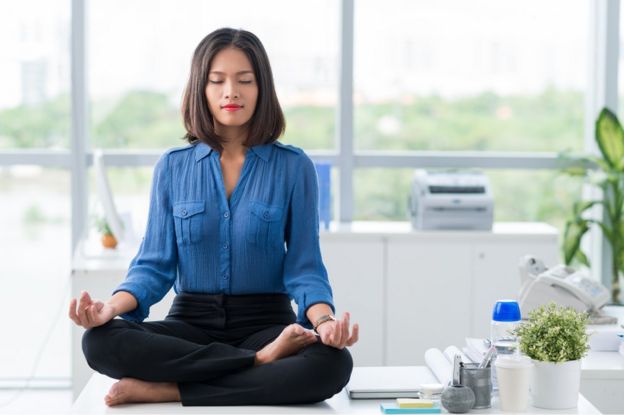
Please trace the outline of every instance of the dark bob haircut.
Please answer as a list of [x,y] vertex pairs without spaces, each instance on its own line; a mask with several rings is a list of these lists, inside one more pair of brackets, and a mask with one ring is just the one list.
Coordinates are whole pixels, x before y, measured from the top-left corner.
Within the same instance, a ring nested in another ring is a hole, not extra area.
[[193,55],[189,80],[185,90],[182,106],[182,112],[185,128],[187,132],[184,138],[191,144],[201,141],[222,152],[221,138],[216,134],[214,127],[214,121],[209,109],[205,91],[210,67],[215,56],[222,50],[226,48],[235,48],[241,50],[251,62],[258,87],[258,96],[255,110],[249,122],[248,137],[243,144],[248,147],[275,142],[282,135],[285,129],[285,122],[283,113],[278,101],[275,89],[272,72],[266,51],[258,38],[249,31],[227,28],[221,28],[207,35],[196,48]]

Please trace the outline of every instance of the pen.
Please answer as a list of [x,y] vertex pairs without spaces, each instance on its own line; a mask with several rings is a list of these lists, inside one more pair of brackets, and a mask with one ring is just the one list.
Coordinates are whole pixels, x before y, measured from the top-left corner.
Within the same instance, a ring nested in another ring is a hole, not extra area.
[[488,350],[483,359],[480,363],[478,367],[479,368],[486,368],[492,358],[494,353],[496,350],[495,346],[491,346]]

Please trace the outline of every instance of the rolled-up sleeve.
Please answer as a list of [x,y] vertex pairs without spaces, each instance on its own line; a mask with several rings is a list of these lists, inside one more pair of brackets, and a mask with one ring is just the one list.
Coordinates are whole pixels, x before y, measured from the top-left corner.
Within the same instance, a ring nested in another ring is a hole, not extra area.
[[155,165],[150,200],[150,204],[146,232],[137,254],[131,262],[125,281],[118,286],[114,292],[125,291],[133,295],[138,303],[137,308],[121,316],[122,318],[134,321],[142,321],[148,316],[150,307],[162,299],[172,286],[176,278],[177,270],[177,249],[171,203],[171,176],[168,164],[169,157],[166,152]]
[[286,228],[286,246],[287,250],[284,265],[284,284],[289,294],[296,302],[298,306],[298,322],[304,326],[310,328],[311,324],[307,317],[306,312],[310,306],[319,303],[328,304],[335,311],[333,303],[332,292],[325,267],[322,260],[319,239],[318,190],[318,185],[316,173],[313,162],[303,153],[303,160],[297,167],[297,177],[293,187]]

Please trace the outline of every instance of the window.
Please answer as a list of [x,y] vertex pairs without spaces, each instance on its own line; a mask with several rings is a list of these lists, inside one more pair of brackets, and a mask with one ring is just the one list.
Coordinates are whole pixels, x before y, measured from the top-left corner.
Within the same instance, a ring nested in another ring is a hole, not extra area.
[[[262,1],[245,0],[234,3],[192,0],[181,2],[170,0],[147,4],[142,1],[94,1],[89,2],[89,87],[92,105],[91,135],[94,147],[117,148],[168,148],[185,144],[180,138],[184,135],[179,109],[185,84],[187,80],[193,51],[201,39],[216,28],[228,26],[250,30],[262,40],[271,61],[279,97],[288,121],[287,130],[283,141],[310,149],[334,149],[335,123],[334,119],[337,91],[338,6],[330,0],[306,4],[281,0]],[[111,30],[111,21],[115,21],[115,30]]]
[[393,150],[471,150],[560,151],[566,149],[582,150],[584,98],[586,78],[588,5],[586,1],[570,2],[559,0],[545,3],[537,0],[509,2],[485,0],[467,2],[458,0],[428,1],[391,0],[383,2],[355,2],[355,77],[354,116],[355,144],[358,149]]
[[28,0],[0,4],[0,39],[2,39],[2,52],[0,56],[0,124],[0,149],[13,148],[44,148],[55,149],[68,147],[70,123],[69,75],[69,1],[60,1]]
[[0,150],[20,151],[41,150],[41,165],[26,165],[20,160],[6,164],[0,159],[0,257],[0,273],[7,289],[1,290],[0,297],[3,330],[0,379],[5,382],[19,382],[30,375],[36,357],[46,337],[50,333],[36,373],[37,378],[69,379],[69,326],[59,313],[59,307],[67,302],[71,259],[70,178],[69,170],[44,167],[46,154],[52,150],[65,153],[69,146],[70,116],[69,82],[70,60],[70,1],[27,0],[0,3],[0,92]]
[[8,289],[0,290],[0,301],[3,327],[2,352],[0,356],[1,378],[18,379],[28,377],[48,330],[53,329],[36,375],[40,377],[69,377],[69,326],[66,316],[67,295],[69,288],[71,248],[70,237],[70,222],[69,172],[65,170],[43,168],[38,166],[0,167],[0,204],[1,208],[0,227],[3,236],[0,240],[0,251],[4,260],[0,262],[0,273]]
[[[355,4],[354,143],[357,150],[406,151],[478,151],[541,152],[581,151],[583,146],[588,25],[586,1],[570,3],[561,0],[545,3],[534,0],[502,3],[492,0],[465,2],[454,0],[415,2],[404,0],[391,0],[382,4],[375,2],[359,2]],[[496,220],[542,220],[562,226],[562,212],[550,190],[550,180],[556,172],[506,172],[486,171],[494,186]],[[412,173],[408,168],[389,171],[360,171],[355,176],[355,218],[406,220],[405,201]],[[518,193],[539,197],[517,198]]]

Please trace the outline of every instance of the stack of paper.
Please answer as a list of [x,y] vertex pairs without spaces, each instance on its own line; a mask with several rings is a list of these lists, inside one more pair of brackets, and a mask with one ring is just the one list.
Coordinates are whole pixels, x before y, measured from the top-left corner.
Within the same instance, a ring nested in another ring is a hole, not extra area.
[[385,404],[381,404],[380,408],[383,414],[422,414],[441,413],[440,405],[439,403],[424,399],[397,399],[397,403]]

